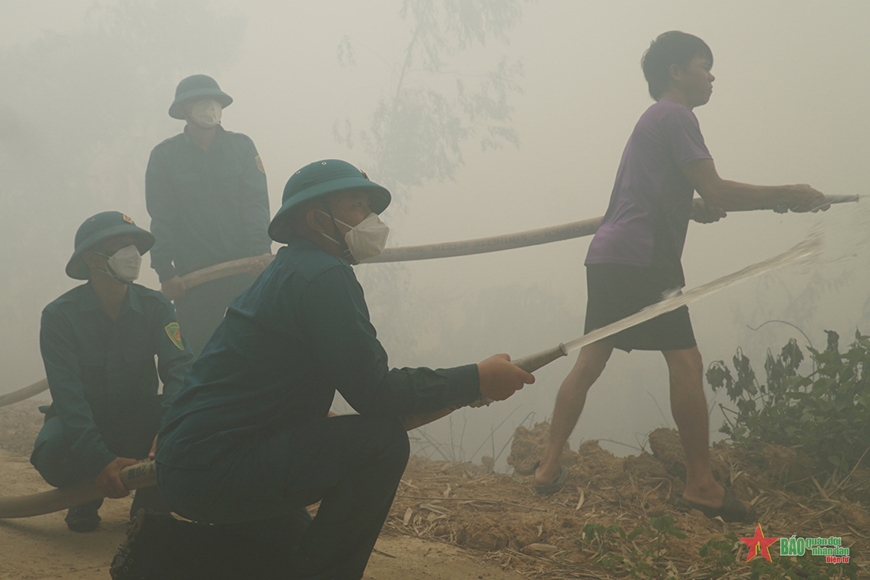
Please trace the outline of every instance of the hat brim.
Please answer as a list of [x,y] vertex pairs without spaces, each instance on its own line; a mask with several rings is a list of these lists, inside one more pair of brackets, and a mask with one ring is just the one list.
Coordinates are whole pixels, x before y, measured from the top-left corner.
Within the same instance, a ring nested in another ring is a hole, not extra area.
[[293,235],[291,220],[293,210],[308,201],[335,193],[353,190],[362,191],[370,195],[370,203],[372,211],[377,214],[381,214],[391,202],[391,194],[387,189],[367,179],[360,177],[346,177],[327,181],[312,186],[298,193],[284,203],[272,220],[269,226],[268,231],[270,238],[279,243],[288,243]]
[[208,87],[186,92],[176,98],[171,105],[169,109],[169,115],[173,118],[181,120],[185,119],[184,103],[189,100],[196,100],[206,98],[213,98],[224,108],[228,107],[234,101],[231,97],[219,89]]
[[134,244],[142,255],[148,252],[154,244],[155,238],[151,233],[132,224],[127,223],[102,230],[87,238],[76,248],[65,269],[67,275],[75,280],[88,280],[91,272],[82,257],[83,253],[105,240],[114,237],[125,235],[132,235]]

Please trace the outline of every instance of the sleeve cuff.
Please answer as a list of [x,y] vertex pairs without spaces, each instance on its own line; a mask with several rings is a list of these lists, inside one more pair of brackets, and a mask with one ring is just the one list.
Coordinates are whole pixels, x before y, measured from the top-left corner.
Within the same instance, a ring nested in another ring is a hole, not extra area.
[[477,400],[481,397],[479,385],[479,373],[477,364],[469,364],[457,367],[443,369],[439,369],[438,372],[456,382],[459,386],[459,390],[457,394],[461,398],[456,402],[463,405],[468,404]]
[[177,276],[176,269],[172,266],[164,267],[154,268],[158,276],[159,280],[161,284]]

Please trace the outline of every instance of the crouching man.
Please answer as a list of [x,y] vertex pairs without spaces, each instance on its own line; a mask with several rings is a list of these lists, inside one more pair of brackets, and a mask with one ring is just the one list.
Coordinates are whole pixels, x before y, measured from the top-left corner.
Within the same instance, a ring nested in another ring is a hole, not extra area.
[[[391,369],[370,319],[363,293],[351,266],[382,251],[389,230],[377,216],[390,204],[391,194],[346,161],[317,161],[297,171],[286,184],[282,206],[268,228],[272,239],[286,245],[251,287],[232,302],[224,319],[204,349],[167,414],[158,439],[156,459],[159,486],[171,508],[188,519],[215,524],[240,524],[298,517],[299,510],[320,500],[318,512],[294,547],[285,546],[287,568],[280,577],[331,579],[360,579],[395,495],[410,450],[402,418],[471,402],[483,396],[503,401],[535,378],[510,363],[508,355],[496,355],[480,363],[445,369],[411,368]],[[360,415],[326,417],[337,390]]]
[[[31,462],[48,483],[59,488],[85,481],[95,481],[105,495],[114,499],[130,495],[119,479],[121,469],[149,456],[166,404],[182,384],[193,357],[180,334],[174,308],[162,294],[132,283],[138,276],[141,257],[155,243],[152,234],[136,226],[127,215],[111,211],[98,214],[86,220],[76,232],[74,252],[66,267],[67,276],[88,282],[72,289],[44,308],[41,321],[40,346],[52,399],[51,407],[43,408],[46,420],[35,442]],[[72,532],[95,531],[100,521],[98,513],[102,500],[70,508],[65,521]],[[156,487],[137,491],[131,515],[139,508],[166,511]],[[158,375],[164,384],[163,394],[158,396]]]

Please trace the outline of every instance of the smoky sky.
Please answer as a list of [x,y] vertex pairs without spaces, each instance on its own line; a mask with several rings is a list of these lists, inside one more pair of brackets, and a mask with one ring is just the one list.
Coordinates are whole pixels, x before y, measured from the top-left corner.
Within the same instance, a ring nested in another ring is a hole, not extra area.
[[[468,6],[490,8],[485,27],[461,20],[434,30],[443,42],[435,65],[418,52],[409,67],[406,55],[419,37],[412,1],[318,2],[199,0],[167,2],[45,0],[38,3],[4,3],[0,39],[0,195],[3,204],[0,261],[7,281],[1,293],[3,393],[44,377],[38,350],[39,311],[75,283],[62,274],[78,225],[91,214],[110,209],[125,211],[145,227],[144,170],[151,147],[183,128],[166,114],[178,80],[191,73],[210,73],[236,101],[223,114],[223,127],[252,136],[266,167],[273,215],[288,177],[301,166],[322,158],[343,158],[394,186],[397,202],[383,216],[392,228],[390,245],[424,244],[522,231],[603,215],[622,150],[636,121],[651,101],[638,63],[653,37],[672,28],[700,35],[713,50],[715,81],[711,102],[694,110],[722,178],[760,184],[808,183],[828,194],[864,194],[869,123],[867,109],[870,4],[861,1],[573,2],[474,2]],[[498,351],[523,356],[583,334],[586,238],[495,254],[392,266],[357,266],[376,325],[394,366],[447,366],[477,361]],[[741,345],[760,370],[766,350],[778,351],[791,336],[807,343],[791,326],[775,323],[750,331],[767,320],[783,320],[799,327],[819,347],[828,328],[850,339],[857,328],[870,333],[866,201],[817,214],[734,213],[715,225],[691,224],[683,260],[688,286],[695,286],[787,249],[815,229],[826,235],[827,251],[817,262],[766,275],[691,306],[695,331],[705,362],[730,358]],[[659,353],[616,354],[593,391],[572,442],[598,437],[637,446],[652,427],[674,424],[669,414],[666,369]],[[498,453],[516,424],[546,419],[573,356],[539,371],[537,384],[488,409],[460,412],[417,435],[418,450],[458,458]],[[396,97],[423,116],[396,123]],[[453,111],[462,123],[448,124],[431,110]],[[410,151],[414,159],[384,161],[389,151]],[[144,266],[142,283],[155,288],[157,278]],[[490,99],[475,110],[472,93]],[[462,37],[461,30],[482,30],[482,37]],[[722,420],[716,411],[710,425],[714,433]]]

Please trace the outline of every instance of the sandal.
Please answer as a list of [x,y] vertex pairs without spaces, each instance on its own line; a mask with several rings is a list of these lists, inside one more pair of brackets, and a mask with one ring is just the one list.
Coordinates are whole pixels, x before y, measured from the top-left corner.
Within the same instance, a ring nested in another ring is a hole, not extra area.
[[685,509],[695,509],[700,511],[707,517],[712,519],[718,517],[727,522],[753,523],[757,521],[757,514],[753,507],[746,505],[733,494],[729,489],[725,489],[725,493],[722,506],[718,508],[714,508],[709,506],[698,504],[684,499],[681,494],[674,495],[670,499],[670,503],[678,507]]
[[[561,469],[555,480],[549,483],[542,484],[540,483],[535,483],[534,488],[536,493],[543,496],[548,496],[553,495],[560,491],[564,487],[568,473],[566,469]],[[533,467],[533,476],[537,469],[540,465],[540,461],[537,461]]]

